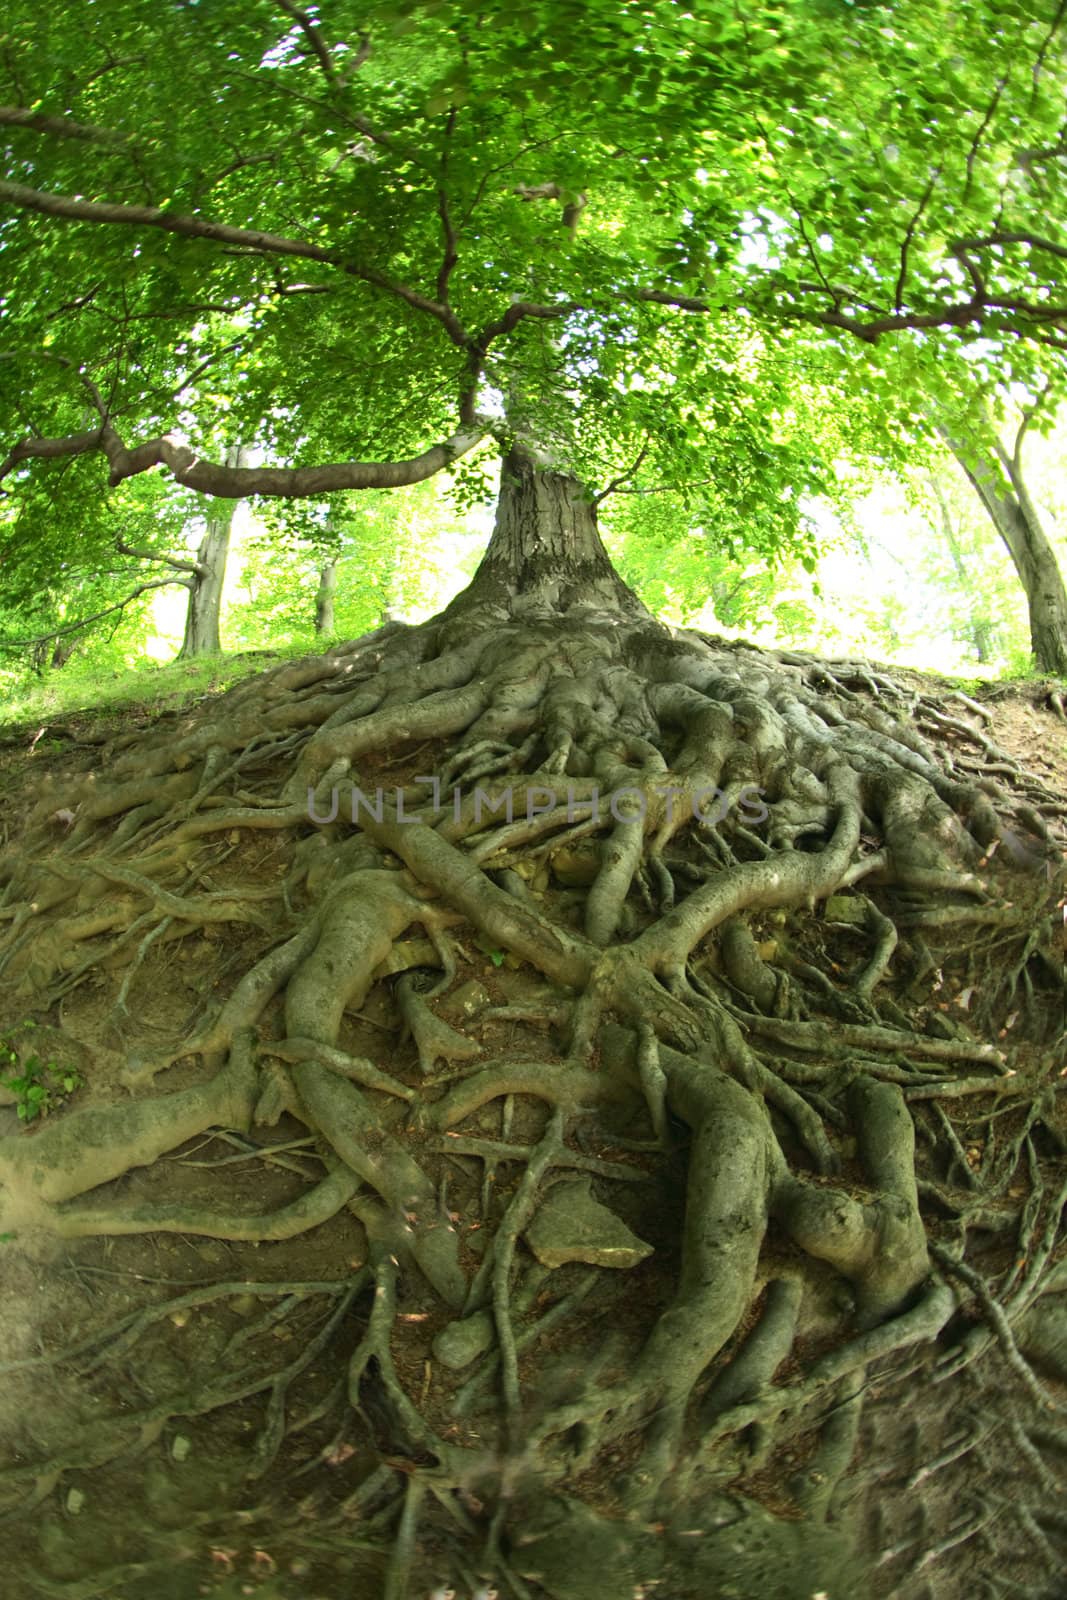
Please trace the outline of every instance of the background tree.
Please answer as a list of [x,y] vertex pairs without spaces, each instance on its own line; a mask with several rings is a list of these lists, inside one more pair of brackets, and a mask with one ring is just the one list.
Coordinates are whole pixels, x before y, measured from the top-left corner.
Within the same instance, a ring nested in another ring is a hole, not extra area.
[[945,439],[970,482],[1010,556],[1027,599],[1032,653],[1039,671],[1067,676],[1067,591],[1056,548],[1044,526],[1027,481],[1023,456],[1024,439],[1040,408],[1041,400],[1024,407],[1009,444],[1005,444],[988,416],[981,432],[967,435],[946,431]]
[[[184,635],[180,656],[187,659],[220,653],[220,623],[223,594],[235,506],[224,503],[214,505],[207,518],[204,536],[189,567],[189,596]],[[239,445],[231,448],[226,455],[226,466],[239,467],[244,464],[246,453]]]
[[10,662],[53,646],[86,648],[112,636],[123,623],[145,624],[152,598],[159,590],[187,582],[190,563],[181,556],[195,499],[156,477],[141,478],[104,493],[94,473],[83,479],[79,463],[72,463],[57,479],[39,481],[0,507],[0,554],[4,573],[3,622],[0,626],[0,650]]

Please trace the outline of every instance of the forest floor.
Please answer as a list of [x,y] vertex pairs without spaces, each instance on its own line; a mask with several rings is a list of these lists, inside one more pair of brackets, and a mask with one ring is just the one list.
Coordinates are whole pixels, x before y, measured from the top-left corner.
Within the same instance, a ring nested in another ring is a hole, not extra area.
[[[50,1594],[73,1600],[110,1568],[113,1600],[187,1600],[200,1595],[333,1600],[377,1595],[382,1561],[373,1547],[361,1555],[357,1524],[322,1532],[319,1513],[352,1497],[376,1457],[350,1425],[326,1347],[293,1380],[289,1430],[265,1475],[259,1463],[272,1457],[270,1393],[257,1392],[200,1416],[165,1416],[158,1426],[145,1425],[106,1464],[92,1468],[64,1448],[74,1423],[96,1414],[120,1421],[124,1408],[144,1414],[162,1397],[198,1388],[216,1365],[231,1370],[237,1352],[274,1338],[283,1357],[308,1351],[335,1307],[339,1287],[363,1262],[364,1236],[344,1209],[332,1221],[288,1242],[242,1243],[177,1234],[61,1240],[33,1232],[5,1236],[0,1245],[0,1491],[25,1555],[0,1569],[0,1600]],[[232,1208],[261,1216],[289,1203],[307,1186],[306,1128],[285,1116],[253,1141],[212,1133],[117,1181],[111,1191],[132,1203],[203,1203],[206,1182],[224,1176]],[[113,754],[172,720],[176,733],[197,702],[165,706],[132,703],[63,713],[54,724],[0,725],[0,846],[13,843],[45,786],[74,771],[104,770]],[[138,1036],[188,1037],[200,1015],[273,943],[269,931],[223,923],[195,941],[163,943],[143,962],[126,1000]],[[677,1269],[681,1191],[645,1155],[610,1154],[635,1169],[617,1209],[655,1254],[620,1279],[620,1293],[583,1324],[580,1349],[568,1333],[559,1336],[555,1401],[594,1357],[608,1318],[614,1330],[651,1303],[666,1304]],[[110,1020],[122,975],[118,968],[80,985],[54,1015],[11,1014],[0,995],[0,1039],[24,1037],[31,1021],[38,1056],[85,1080],[73,1093],[79,1107],[113,1101],[123,1060]],[[988,735],[1051,789],[1067,795],[1067,726],[1048,709],[1042,684],[1029,680],[972,690],[989,714]],[[406,1283],[394,1346],[397,1374],[435,1427],[473,1449],[477,1436],[446,1408],[463,1376],[442,1384],[430,1347],[448,1314],[415,1276]],[[460,972],[439,1015],[461,1030],[486,1004],[522,1006],[527,978],[517,961],[467,943]],[[278,837],[235,829],[220,882],[249,889],[269,885],[287,871]],[[377,984],[359,1016],[348,1015],[339,1047],[352,1056],[381,1056],[382,1039],[402,1032],[389,985]],[[776,1588],[760,1572],[725,1574],[722,1595],[808,1600],[810,1588],[789,1587],[788,1529],[779,1529],[771,1558]],[[483,1215],[477,1186],[457,1167],[449,1199],[466,1269],[477,1266]],[[529,1056],[537,1036],[513,1021],[490,1024],[495,1055]],[[588,1600],[616,1600],[610,1552],[591,1549]],[[424,1083],[412,1043],[393,1045],[389,1070],[414,1089]],[[781,1482],[750,1479],[743,1492],[779,1516],[789,1509]],[[932,676],[884,668],[896,680],[932,696],[949,695],[953,686]],[[198,1067],[188,1056],[165,1073],[167,1091],[196,1082]],[[18,1131],[14,1093],[0,1107],[0,1137]],[[499,1111],[489,1107],[469,1130],[499,1138]],[[553,1275],[556,1291],[579,1286],[584,1270],[575,1264]],[[536,1141],[536,1117],[527,1128],[520,1098],[511,1136]],[[844,1583],[844,1551],[827,1548],[826,1565]],[[507,1198],[519,1178],[505,1167],[497,1195]],[[124,1337],[132,1315],[145,1312],[137,1342]],[[83,1058],[64,1056],[70,1034],[84,1043]],[[62,791],[56,789],[56,829],[64,827]],[[808,1330],[806,1354],[818,1349],[818,1330]],[[86,1347],[58,1365],[49,1357]],[[649,1600],[670,1600],[661,1588],[649,1589]]]

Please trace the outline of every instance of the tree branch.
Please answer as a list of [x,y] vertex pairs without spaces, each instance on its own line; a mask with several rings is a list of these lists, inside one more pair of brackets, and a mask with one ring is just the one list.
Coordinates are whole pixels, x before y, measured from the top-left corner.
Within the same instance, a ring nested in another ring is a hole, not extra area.
[[566,199],[564,192],[557,182],[548,182],[537,185],[517,184],[513,192],[518,195],[526,202],[541,199],[556,199],[564,202],[561,220],[562,225],[567,229],[571,239],[575,237],[580,216],[587,204],[587,196],[583,193],[579,193],[572,199]]
[[61,219],[160,229],[183,237],[203,239],[241,248],[254,254],[299,257],[331,266],[390,294],[439,321],[454,344],[467,349],[470,339],[452,310],[369,267],[362,266],[339,253],[311,243],[263,231],[252,230],[203,218],[173,213],[164,208],[82,200],[41,191],[19,184],[0,180],[0,201],[7,201],[18,208]]
[[156,466],[165,466],[181,485],[216,498],[239,499],[254,495],[276,498],[308,498],[338,491],[402,487],[426,480],[474,448],[486,435],[489,426],[479,421],[411,459],[380,463],[347,462],[302,468],[232,467],[210,462],[171,435],[144,442],[129,450],[109,421],[95,431],[58,438],[28,438],[15,445],[0,467],[0,482],[22,461],[35,458],[54,459],[101,450],[109,460],[111,486]]
[[963,193],[963,205],[968,202],[973,182],[974,165],[981,142],[993,119],[1002,93],[1008,81],[1008,73],[999,78],[988,106],[971,143],[966,160],[966,180]]
[[917,208],[909,220],[900,248],[900,265],[894,293],[894,306],[898,313],[902,311],[907,274],[908,254],[916,227],[928,203],[941,171],[940,165],[932,168],[928,181],[920,198]]
[[206,568],[200,563],[170,556],[169,554],[142,550],[128,545],[120,539],[116,539],[116,548],[120,554],[128,555],[149,562],[166,565],[176,570],[185,572],[197,577],[206,576]]
[[531,302],[513,301],[501,317],[484,327],[472,340],[472,348],[479,357],[484,357],[490,344],[511,332],[518,323],[527,318],[547,320],[555,320],[586,308],[577,302],[566,302],[556,306],[548,306]]
[[1055,13],[1051,21],[1045,37],[1036,56],[1032,70],[1032,86],[1029,110],[1032,113],[1038,90],[1045,58],[1055,36],[1067,15],[1067,0],[1059,0]]
[[1031,248],[1052,254],[1058,258],[1067,260],[1067,246],[1028,233],[1016,232],[994,232],[984,237],[956,240],[952,247],[953,253],[1004,245],[1019,244],[1026,245]]
[[605,489],[592,499],[592,505],[597,508],[608,496],[617,491],[630,479],[634,477],[644,460],[650,447],[651,440],[646,436],[638,455],[630,467],[609,482]]
[[1011,454],[1013,478],[1022,479],[1022,450],[1028,430],[1045,405],[1055,386],[1050,378],[1040,391],[1031,405],[1022,409],[1020,424],[1017,430]]
[[435,292],[438,302],[443,306],[448,306],[448,287],[451,274],[458,261],[458,243],[456,230],[451,215],[447,189],[448,154],[457,114],[456,106],[452,106],[449,110],[440,165],[440,180],[437,191],[438,207],[444,241],[444,255],[438,272]]
[[280,9],[297,23],[319,63],[325,77],[331,87],[337,87],[337,75],[328,48],[310,16],[289,0],[275,0]]
[[1030,179],[1034,177],[1032,167],[1067,159],[1067,126],[1061,132],[1058,144],[1040,147],[1029,147],[1019,150],[1016,156],[1016,164]]
[[19,463],[32,456],[48,459],[56,459],[77,456],[99,447],[100,439],[100,429],[50,439],[34,437],[24,439],[14,446],[0,466],[0,483],[4,480]]
[[34,131],[82,142],[115,145],[127,144],[129,136],[118,131],[96,126],[81,124],[69,118],[56,116],[22,107],[0,106],[0,126],[26,127]]
[[132,591],[125,599],[90,616],[34,638],[19,640],[0,640],[0,650],[19,649],[45,643],[84,629],[102,618],[124,609],[142,594],[159,588],[178,585],[188,587],[190,579],[174,577],[155,580],[141,585]]

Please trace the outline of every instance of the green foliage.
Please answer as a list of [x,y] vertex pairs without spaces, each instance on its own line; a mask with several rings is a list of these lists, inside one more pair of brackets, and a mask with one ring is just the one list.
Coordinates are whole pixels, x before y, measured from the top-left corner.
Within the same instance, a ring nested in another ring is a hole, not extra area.
[[[149,557],[184,552],[186,526],[203,506],[202,500],[157,476],[138,476],[105,493],[90,459],[70,461],[62,475],[40,474],[27,478],[16,495],[0,503],[0,567],[5,575],[0,603],[0,682],[16,683],[74,657],[84,671],[109,672],[127,665],[130,638],[146,630],[156,584],[182,575]],[[119,543],[146,553],[143,558],[121,554]]]
[[[685,11],[670,0],[545,0],[524,9],[458,0],[372,5],[339,0],[296,21],[266,0],[213,0],[211,5],[94,0],[90,37],[72,0],[47,9],[17,5],[7,24],[0,96],[28,116],[6,130],[11,180],[46,196],[84,196],[290,239],[285,248],[192,237],[130,218],[121,226],[27,212],[13,191],[0,233],[7,282],[0,398],[39,432],[60,436],[93,427],[96,396],[131,437],[179,425],[207,449],[225,425],[291,463],[409,453],[450,428],[476,352],[514,427],[531,423],[592,483],[645,442],[648,478],[680,484],[743,461],[753,490],[779,486],[794,462],[769,455],[761,372],[744,370],[754,328],[774,351],[770,387],[820,361],[835,369],[841,404],[916,393],[947,360],[962,387],[992,374],[1032,378],[1063,292],[1063,231],[1053,212],[1065,68],[1047,6],[1034,0],[910,0],[891,6],[706,4]],[[478,337],[528,298],[553,316],[520,318],[479,347]],[[848,344],[897,323],[919,330],[875,346]],[[900,448],[896,422],[880,429],[886,454]],[[1048,243],[961,244],[995,235]],[[979,280],[974,316],[955,315]],[[563,213],[586,198],[573,233]],[[446,214],[457,260],[445,262]],[[445,293],[462,335],[440,314]]]
[[514,957],[509,957],[508,953],[494,945],[491,940],[483,936],[479,936],[474,941],[477,947],[488,959],[494,967],[498,968],[506,964],[514,968],[519,964]]
[[912,488],[912,498],[928,521],[934,537],[923,543],[918,554],[919,575],[941,595],[945,631],[968,648],[979,663],[996,662],[1014,676],[1029,669],[1030,656],[1024,599],[1008,556],[981,509],[976,496],[959,471],[943,466]]
[[[46,1116],[60,1108],[75,1091],[83,1086],[84,1080],[74,1068],[61,1065],[52,1060],[44,1061],[35,1053],[29,1053],[21,1059],[9,1036],[0,1037],[0,1071],[18,1069],[12,1077],[0,1077],[0,1084],[16,1096],[17,1116],[21,1122],[30,1123]],[[29,1028],[34,1025],[28,1020],[22,1027]]]
[[[116,555],[117,540],[151,553],[180,549],[195,501],[154,472],[110,486],[95,446],[104,422],[129,443],[176,431],[210,458],[236,437],[287,466],[415,455],[476,407],[492,434],[486,453],[454,463],[450,503],[456,516],[478,511],[491,491],[494,453],[524,432],[593,488],[619,484],[606,515],[624,571],[665,614],[684,621],[710,603],[728,626],[775,626],[788,637],[821,628],[819,593],[806,583],[826,536],[809,507],[828,502],[841,518],[866,481],[931,460],[935,421],[974,422],[1013,394],[1033,397],[1063,363],[1067,324],[1067,226],[1057,199],[1064,169],[1062,16],[1042,0],[935,0],[677,5],[673,0],[383,0],[333,0],[303,12],[264,0],[97,0],[40,7],[13,0],[5,12],[0,87],[7,176],[0,188],[0,456],[19,441],[66,440],[50,460],[19,460],[0,500],[0,672],[14,685],[22,641],[108,610],[78,646],[83,670],[112,671],[137,655],[152,595],[110,612],[154,568]],[[439,536],[445,508],[393,493],[332,496],[263,513],[227,623],[231,644],[307,643],[319,566],[338,560],[337,631],[358,635],[392,609],[412,614],[434,605],[469,553]],[[1000,605],[974,546],[965,582],[934,561],[929,581],[953,593],[949,630],[964,641],[970,609]],[[867,631],[891,645],[911,624],[889,593]]]
[[[312,631],[315,596],[323,563],[336,562],[335,635],[354,638],[379,626],[390,614],[410,619],[433,612],[455,593],[457,568],[469,576],[486,540],[489,524],[477,519],[463,492],[464,510],[457,509],[453,488],[434,481],[403,489],[333,496],[323,502],[264,502],[259,508],[259,525],[234,562],[237,574],[225,618],[226,640],[242,649],[305,641],[309,649],[318,648]],[[495,462],[476,458],[477,481],[495,481]]]

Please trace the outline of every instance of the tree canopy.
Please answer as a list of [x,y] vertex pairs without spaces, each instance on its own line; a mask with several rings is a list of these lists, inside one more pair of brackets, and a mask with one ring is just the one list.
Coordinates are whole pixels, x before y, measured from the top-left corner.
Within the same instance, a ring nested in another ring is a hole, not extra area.
[[[1048,0],[850,4],[843,0],[684,7],[669,0],[501,5],[320,3],[90,0],[89,5],[12,6],[0,51],[6,177],[0,182],[2,471],[16,498],[48,462],[104,452],[113,484],[157,464],[207,494],[296,496],[412,482],[458,461],[485,437],[527,432],[585,482],[605,485],[637,469],[647,483],[743,482],[746,508],[826,476],[791,387],[815,366],[851,403],[878,394],[883,449],[918,415],[935,348],[944,381],[1030,380],[1067,351],[1067,230],[1049,208],[1064,166],[1062,11]],[[285,465],[223,467],[223,426]],[[781,506],[782,538],[796,524]]]

